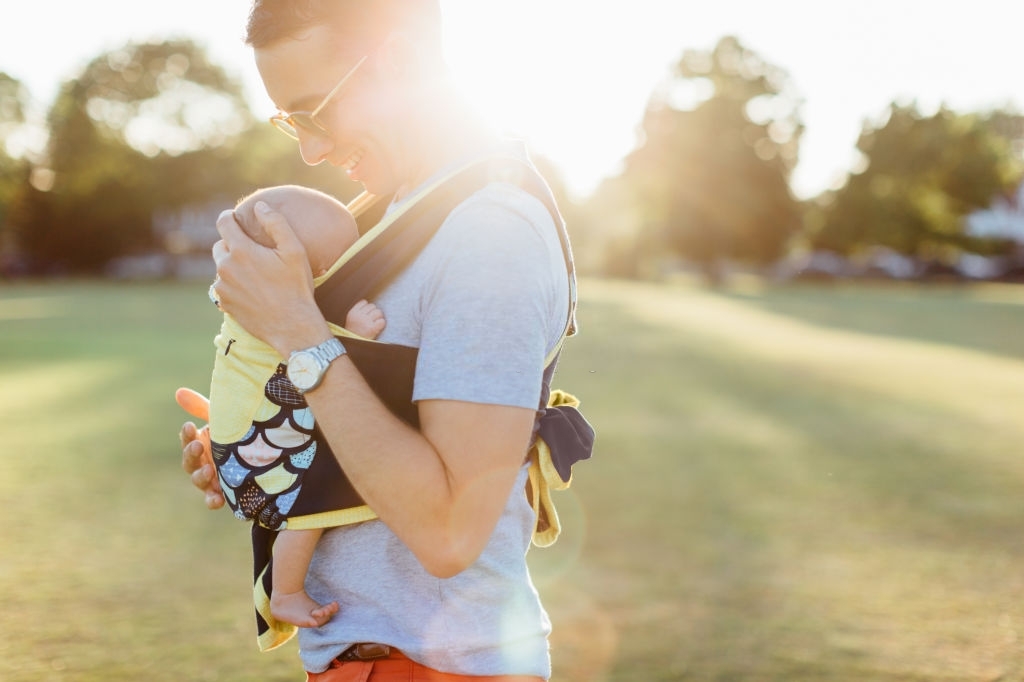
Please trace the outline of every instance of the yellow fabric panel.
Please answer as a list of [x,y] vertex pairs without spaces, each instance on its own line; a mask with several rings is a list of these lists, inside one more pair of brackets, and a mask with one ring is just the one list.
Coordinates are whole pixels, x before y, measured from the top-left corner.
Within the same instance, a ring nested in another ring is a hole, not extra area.
[[263,491],[269,494],[278,494],[286,490],[294,483],[297,478],[297,474],[287,471],[282,464],[256,477],[255,481]]
[[273,375],[280,359],[270,346],[249,334],[232,316],[225,314],[220,332],[215,339],[216,355],[210,390],[210,439],[219,443],[231,443],[241,440],[249,430],[253,420],[264,420],[277,412],[278,408],[264,399],[264,386]]
[[[273,348],[250,334],[230,315],[225,314],[220,332],[215,339],[216,355],[210,390],[210,433],[212,441],[224,444],[237,442],[243,438],[254,421],[266,421],[275,415],[280,409],[264,397],[264,388],[282,360]],[[338,326],[331,324],[332,333],[352,336],[349,332]]]

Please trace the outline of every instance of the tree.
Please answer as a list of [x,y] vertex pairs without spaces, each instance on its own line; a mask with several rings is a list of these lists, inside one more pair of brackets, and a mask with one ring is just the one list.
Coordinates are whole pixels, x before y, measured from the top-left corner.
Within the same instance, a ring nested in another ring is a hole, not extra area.
[[961,251],[988,251],[993,245],[964,235],[964,216],[973,210],[988,206],[994,196],[1020,177],[1020,157],[1014,150],[1012,117],[998,115],[958,114],[943,107],[932,116],[923,116],[913,104],[905,106],[893,103],[881,124],[866,124],[856,146],[863,156],[862,171],[851,174],[843,188],[818,198],[809,225],[809,239],[815,247],[849,255],[870,246],[884,246],[901,253],[930,259]]
[[17,80],[0,71],[0,274],[7,270],[9,259],[13,256],[14,246],[13,234],[8,225],[10,220],[11,207],[19,187],[26,182],[29,169],[27,161],[12,156],[7,149],[7,140],[25,121],[25,111],[28,98],[27,89]]
[[25,170],[24,162],[11,156],[7,148],[7,138],[25,122],[25,110],[28,97],[28,91],[19,81],[0,71],[0,226],[4,225],[5,209],[10,203],[15,187],[21,180]]
[[[733,37],[722,38],[711,52],[688,51],[683,54],[670,81],[650,101],[642,124],[643,142],[626,160],[622,177],[632,189],[646,235],[640,240],[662,251],[665,247],[699,264],[713,282],[723,261],[728,259],[760,264],[771,263],[785,251],[788,240],[799,226],[800,212],[788,185],[803,127],[799,117],[799,100],[793,96],[786,72],[768,63]],[[708,94],[700,101],[699,92]]]
[[[230,165],[210,150],[242,134],[252,122],[238,83],[207,59],[204,50],[188,40],[130,45],[93,58],[78,78],[66,82],[49,113],[50,140],[46,160],[52,184],[24,188],[19,204],[18,233],[20,243],[37,261],[77,271],[95,271],[113,256],[154,245],[150,219],[156,207],[182,204],[222,192],[233,182]],[[203,174],[184,173],[184,169],[205,169]]]

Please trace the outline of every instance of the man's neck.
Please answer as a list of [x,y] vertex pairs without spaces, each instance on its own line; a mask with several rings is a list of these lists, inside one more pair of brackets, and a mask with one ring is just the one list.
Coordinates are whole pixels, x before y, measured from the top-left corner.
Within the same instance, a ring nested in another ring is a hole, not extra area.
[[418,132],[417,148],[420,153],[416,155],[422,162],[411,167],[408,181],[397,190],[396,199],[404,196],[442,169],[467,157],[494,147],[500,141],[500,135],[488,126],[465,103],[453,97],[451,106],[437,107],[430,116],[424,117],[422,129]]

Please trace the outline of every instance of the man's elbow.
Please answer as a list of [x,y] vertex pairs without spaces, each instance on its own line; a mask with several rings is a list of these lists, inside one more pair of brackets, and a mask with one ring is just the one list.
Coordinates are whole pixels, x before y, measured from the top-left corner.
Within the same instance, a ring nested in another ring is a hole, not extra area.
[[476,562],[483,550],[483,546],[477,547],[468,543],[437,541],[417,552],[417,558],[425,570],[431,575],[440,579],[446,579],[454,577],[468,568]]

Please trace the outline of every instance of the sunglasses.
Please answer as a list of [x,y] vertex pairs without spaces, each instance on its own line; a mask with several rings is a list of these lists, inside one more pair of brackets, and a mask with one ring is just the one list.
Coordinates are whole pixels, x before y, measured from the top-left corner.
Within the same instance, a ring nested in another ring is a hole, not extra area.
[[342,90],[345,85],[369,57],[364,55],[341,79],[328,93],[317,107],[311,111],[279,112],[270,118],[270,122],[279,130],[293,139],[299,140],[299,130],[321,136],[331,135],[329,129],[317,118],[321,112]]

